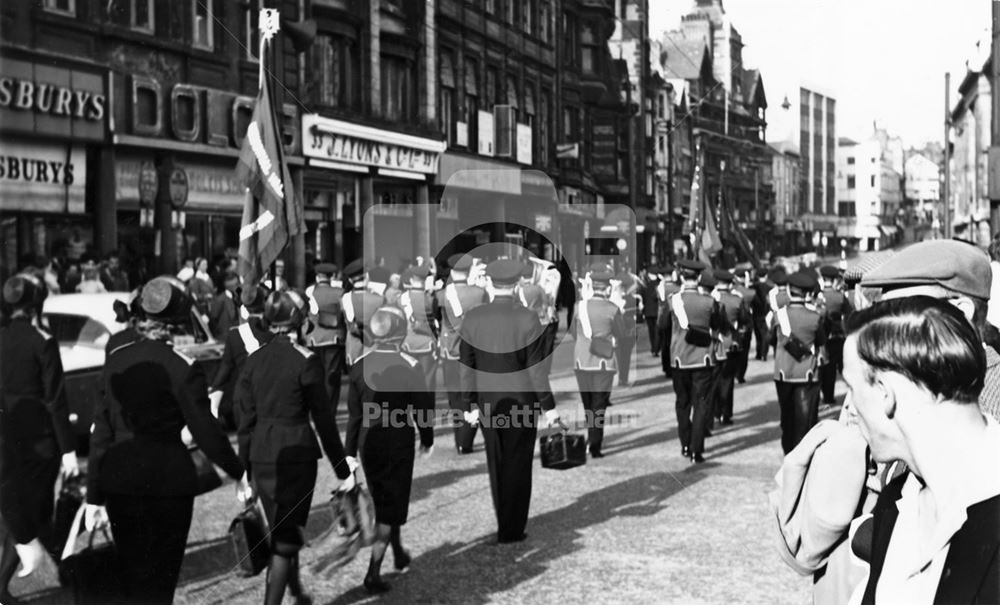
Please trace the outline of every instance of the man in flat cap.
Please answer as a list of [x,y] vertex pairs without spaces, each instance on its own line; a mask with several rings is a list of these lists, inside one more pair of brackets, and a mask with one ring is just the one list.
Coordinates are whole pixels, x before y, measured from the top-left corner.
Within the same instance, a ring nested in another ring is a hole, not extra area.
[[349,264],[345,269],[345,275],[352,284],[352,290],[342,298],[342,303],[347,332],[345,348],[345,356],[348,367],[374,344],[368,327],[371,317],[378,308],[384,304],[384,293],[389,281],[389,271],[383,267],[374,267],[365,274],[361,261],[357,260]]
[[610,301],[613,274],[608,266],[598,264],[589,271],[590,287],[583,290],[584,298],[577,305],[575,317],[574,369],[588,425],[588,447],[592,457],[597,458],[603,457],[602,448],[605,411],[609,405],[614,376],[620,362],[617,349],[625,342],[626,327],[622,312],[617,305]]
[[784,454],[790,452],[817,422],[820,391],[819,370],[826,340],[826,331],[822,315],[813,303],[818,284],[813,270],[800,270],[788,277],[786,289],[788,305],[778,308],[774,313],[771,341],[775,348],[774,377],[779,405],[782,447]]
[[345,368],[346,325],[343,316],[343,301],[345,293],[342,281],[337,278],[337,266],[331,263],[320,263],[315,266],[316,276],[316,283],[305,291],[309,302],[309,318],[314,328],[306,337],[306,344],[319,358],[324,369],[327,387],[335,413],[339,404],[341,383]]
[[707,266],[700,262],[691,260],[681,260],[677,265],[682,277],[682,289],[669,298],[670,322],[672,332],[669,357],[676,400],[676,410],[679,437],[682,447],[682,455],[697,463],[704,462],[704,443],[710,418],[713,395],[713,384],[714,346],[717,336],[725,321],[718,304],[705,289],[699,289],[699,278]]
[[828,405],[835,404],[835,385],[837,377],[843,369],[843,347],[845,338],[844,323],[851,310],[850,302],[844,292],[840,269],[836,266],[828,265],[820,268],[820,281],[821,291],[817,299],[818,306],[823,314],[828,330],[826,347],[827,353],[827,362],[821,368],[821,382],[822,402]]
[[745,305],[743,297],[731,290],[735,277],[731,272],[723,269],[717,269],[712,273],[717,282],[711,296],[719,303],[720,310],[725,315],[725,324],[720,333],[720,341],[716,351],[716,374],[715,378],[716,390],[715,405],[712,415],[714,420],[719,421],[721,425],[727,426],[732,424],[733,408],[734,381],[738,365],[741,357],[742,335],[748,328],[750,321],[749,311]]
[[498,527],[498,541],[502,544],[524,540],[530,502],[532,465],[539,409],[544,410],[547,424],[556,423],[559,417],[543,365],[545,354],[541,327],[537,314],[515,303],[515,291],[523,266],[518,260],[503,259],[489,263],[486,273],[488,291],[493,300],[468,311],[460,329],[460,379],[463,409],[472,424],[482,421],[490,481]]
[[433,307],[434,303],[432,294],[426,291],[425,287],[430,271],[429,265],[421,264],[407,268],[402,275],[403,292],[399,297],[397,304],[404,312],[408,320],[406,336],[401,346],[401,350],[417,359],[419,368],[424,377],[427,391],[433,394],[436,390],[437,352],[437,340],[438,326]]
[[476,307],[490,301],[484,288],[467,283],[473,261],[472,257],[464,254],[454,254],[448,260],[450,271],[450,278],[444,288],[436,293],[436,302],[435,307],[440,327],[438,346],[444,381],[454,425],[455,446],[459,454],[472,453],[477,425],[468,423],[461,413],[465,410],[462,400],[459,374],[460,342],[459,332],[467,313]]

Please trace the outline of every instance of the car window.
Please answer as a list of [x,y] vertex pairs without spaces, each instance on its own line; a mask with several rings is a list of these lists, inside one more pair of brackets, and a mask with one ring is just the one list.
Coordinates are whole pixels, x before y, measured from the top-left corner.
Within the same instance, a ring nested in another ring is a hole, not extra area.
[[89,317],[80,315],[52,313],[45,313],[44,317],[48,324],[49,330],[61,345],[74,346],[85,346],[103,349],[110,337],[110,333],[103,325]]

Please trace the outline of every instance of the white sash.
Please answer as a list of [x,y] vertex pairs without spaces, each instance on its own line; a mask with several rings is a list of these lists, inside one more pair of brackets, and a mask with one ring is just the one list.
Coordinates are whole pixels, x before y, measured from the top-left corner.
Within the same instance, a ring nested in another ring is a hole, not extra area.
[[780,329],[786,338],[791,336],[792,332],[790,321],[786,306],[776,311],[776,315]]
[[411,290],[403,293],[399,298],[400,304],[407,318],[407,320],[412,322],[413,310],[412,301],[408,295],[413,291]]
[[582,300],[579,305],[578,316],[580,323],[582,332],[584,337],[591,339],[593,335],[593,329],[589,315],[588,308],[589,304],[589,300]]
[[463,315],[464,311],[462,307],[460,299],[457,293],[457,289],[455,285],[450,282],[445,288],[445,298],[451,308],[453,314],[456,318],[460,318]]
[[250,326],[247,322],[239,326],[238,329],[240,336],[248,355],[253,353],[259,349],[261,345],[260,343],[254,335]]
[[681,296],[681,292],[678,292],[671,297],[671,305],[674,312],[677,317],[679,327],[684,330],[687,330],[689,326],[689,320],[686,314]]
[[525,308],[530,308],[526,299],[524,293],[523,289],[519,288],[518,289],[518,296],[520,301]]
[[344,312],[346,318],[348,322],[355,322],[355,311],[353,303],[353,292],[343,297],[342,302],[342,308]]

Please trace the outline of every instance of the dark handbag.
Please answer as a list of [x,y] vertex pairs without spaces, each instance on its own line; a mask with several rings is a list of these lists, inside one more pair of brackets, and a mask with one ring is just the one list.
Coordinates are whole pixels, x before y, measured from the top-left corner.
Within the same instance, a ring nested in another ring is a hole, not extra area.
[[812,349],[793,334],[794,335],[789,335],[784,345],[784,349],[798,362],[800,362],[806,357],[812,354]]
[[712,337],[708,328],[692,325],[689,326],[685,334],[685,342],[693,346],[701,348],[708,348],[712,343]]
[[[78,511],[85,503],[86,478],[82,473],[72,477],[63,479],[59,494],[56,500],[52,531],[51,544],[64,545],[73,529],[73,524]],[[64,578],[60,577],[60,583],[66,585]]]
[[311,572],[329,578],[339,569],[351,562],[362,548],[373,544],[375,536],[375,517],[374,504],[369,494],[363,485],[359,484],[347,491],[336,490],[332,494],[330,504],[332,519],[330,527],[313,543],[314,551],[319,554],[310,565]]
[[83,519],[84,505],[81,505],[76,514],[58,568],[60,582],[72,589],[74,600],[78,605],[101,604],[115,602],[121,597],[121,585],[117,568],[117,552],[112,539],[106,529],[100,530],[106,541],[96,546],[94,540],[98,530],[90,532],[86,547],[75,553],[75,545]]
[[222,481],[212,462],[202,450],[196,446],[189,446],[189,453],[196,470],[197,484],[197,495],[201,495],[209,492],[221,486]]
[[557,433],[540,437],[539,442],[542,467],[557,470],[565,470],[586,464],[586,448],[585,437],[580,434],[574,434],[564,430]]
[[608,359],[612,358],[614,355],[615,349],[613,341],[608,337],[603,337],[593,336],[591,339],[589,349],[590,353],[598,357]]
[[229,538],[235,557],[236,564],[234,568],[240,577],[254,577],[267,567],[270,552],[266,519],[260,508],[258,501],[247,506],[231,523],[229,529]]

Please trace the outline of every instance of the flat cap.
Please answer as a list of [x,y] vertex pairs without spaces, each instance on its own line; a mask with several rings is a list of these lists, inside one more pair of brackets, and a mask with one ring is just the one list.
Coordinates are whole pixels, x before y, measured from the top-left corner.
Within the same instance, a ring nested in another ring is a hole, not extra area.
[[733,273],[727,270],[723,269],[716,269],[712,272],[714,277],[718,282],[725,283],[731,283],[734,281],[735,277]]
[[315,266],[315,273],[320,274],[331,276],[336,273],[337,269],[336,265],[332,263],[320,263]]
[[706,288],[712,288],[716,286],[718,282],[716,278],[711,270],[707,269],[701,273],[699,279],[699,285]]
[[836,266],[832,265],[825,265],[820,268],[820,275],[825,278],[829,279],[839,277],[841,273],[840,269]]
[[683,272],[689,274],[699,274],[707,268],[705,264],[699,261],[685,259],[678,261],[677,268]]
[[241,303],[249,312],[256,313],[263,312],[264,306],[269,292],[266,287],[259,285],[247,285],[242,288],[241,295]]
[[495,285],[514,285],[519,281],[523,265],[520,261],[511,259],[500,259],[491,262],[487,265],[486,272],[486,276],[490,278]]
[[816,290],[818,286],[818,280],[813,270],[803,269],[794,273],[787,277],[787,282],[789,286],[807,292],[812,292]]
[[473,261],[472,257],[464,253],[457,253],[449,257],[447,263],[451,270],[463,272],[467,271],[471,268]]
[[375,267],[368,271],[368,281],[372,283],[389,284],[391,274],[389,270],[383,267]]
[[344,269],[344,276],[348,278],[355,279],[361,277],[364,273],[364,268],[362,259],[356,259],[346,265]]
[[989,257],[985,251],[967,243],[951,240],[933,240],[914,244],[902,250],[862,277],[861,285],[885,290],[924,285],[937,285],[954,292],[976,298],[989,300],[992,275]]

